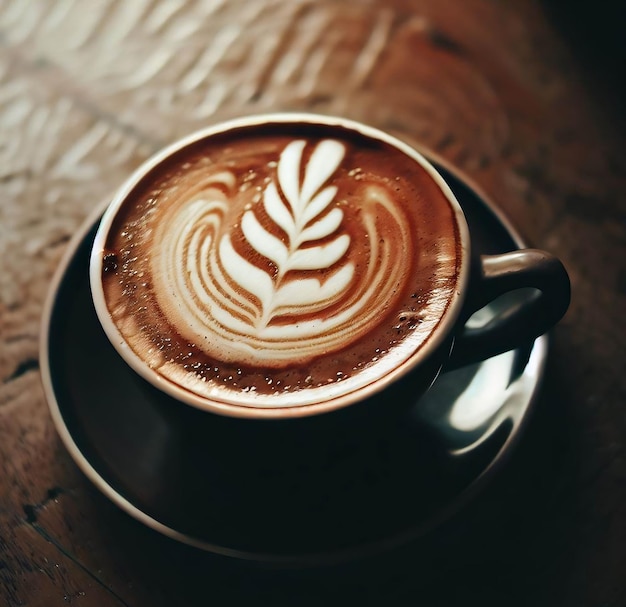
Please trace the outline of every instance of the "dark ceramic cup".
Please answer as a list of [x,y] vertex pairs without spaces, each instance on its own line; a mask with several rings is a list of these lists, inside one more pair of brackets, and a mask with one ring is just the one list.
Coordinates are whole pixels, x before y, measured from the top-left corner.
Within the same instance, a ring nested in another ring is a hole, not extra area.
[[[238,119],[200,131],[163,150],[138,169],[115,195],[101,222],[92,248],[90,276],[93,299],[99,320],[118,354],[154,389],[154,398],[194,408],[191,434],[205,432],[199,410],[210,417],[216,450],[228,449],[231,444],[264,442],[259,449],[283,461],[286,453],[317,445],[320,432],[338,431],[344,439],[357,426],[359,435],[380,427],[418,399],[442,370],[479,361],[516,347],[549,330],[566,313],[570,296],[569,277],[560,261],[548,253],[531,248],[493,256],[473,255],[471,236],[461,208],[444,179],[416,149],[383,132],[346,119],[306,114],[275,114]],[[487,326],[469,329],[465,322],[476,311],[501,295],[521,289],[532,289],[532,295],[510,307]],[[284,383],[295,376],[296,388],[280,391],[257,385],[261,377]],[[367,341],[385,342],[381,363]],[[418,321],[409,309],[405,296],[419,299]],[[372,234],[388,248],[374,251]],[[394,327],[403,332],[398,347],[392,338]],[[334,360],[350,362],[350,369],[332,367]],[[162,353],[173,338],[180,349]],[[204,341],[209,347],[180,355]],[[126,234],[136,239],[124,250]],[[189,382],[185,373],[198,371]],[[144,283],[151,292],[140,295]],[[361,198],[370,206],[359,208]]]

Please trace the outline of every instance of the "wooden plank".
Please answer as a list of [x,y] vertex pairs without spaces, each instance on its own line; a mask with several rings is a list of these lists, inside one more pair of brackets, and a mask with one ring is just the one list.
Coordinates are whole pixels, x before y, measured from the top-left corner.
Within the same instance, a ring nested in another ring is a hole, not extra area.
[[3,524],[0,528],[0,604],[10,607],[26,606],[33,607],[47,607],[51,605],[75,604],[80,605],[129,606],[104,585],[93,573],[87,571],[69,554],[60,549],[44,530],[38,527],[36,523],[30,523],[25,520],[22,524],[14,525]]

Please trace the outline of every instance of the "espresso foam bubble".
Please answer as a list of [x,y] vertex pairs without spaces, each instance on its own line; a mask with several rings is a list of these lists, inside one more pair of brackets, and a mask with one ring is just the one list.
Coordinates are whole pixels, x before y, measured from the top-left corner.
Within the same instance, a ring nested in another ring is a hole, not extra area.
[[445,313],[457,281],[460,243],[452,210],[431,177],[413,160],[388,145],[359,138],[341,130],[306,129],[293,135],[284,129],[272,134],[260,127],[209,140],[173,157],[161,171],[154,171],[133,191],[111,230],[105,252],[115,263],[115,270],[103,272],[104,293],[114,321],[135,353],[166,377],[192,391],[218,399],[238,401],[247,393],[253,406],[285,406],[317,401],[321,389],[327,395],[338,394],[351,385],[362,385],[399,364],[426,341]]

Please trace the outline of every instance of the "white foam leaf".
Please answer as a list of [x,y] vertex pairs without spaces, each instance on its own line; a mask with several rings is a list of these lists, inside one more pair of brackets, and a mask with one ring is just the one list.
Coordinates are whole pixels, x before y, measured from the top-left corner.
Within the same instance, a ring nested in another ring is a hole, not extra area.
[[321,191],[309,201],[307,205],[303,210],[301,217],[301,221],[300,225],[304,226],[325,210],[335,197],[337,192],[337,186],[330,186],[321,190]]
[[323,140],[317,146],[313,152],[306,167],[302,188],[300,194],[300,208],[307,206],[315,194],[338,168],[343,158],[345,151],[344,146],[339,142],[332,140]]
[[285,266],[287,262],[289,253],[287,247],[276,237],[270,233],[261,225],[252,211],[247,211],[242,218],[241,226],[244,235],[250,244],[255,250],[275,263],[279,268]]
[[281,154],[278,165],[277,170],[278,181],[282,191],[295,216],[297,216],[298,212],[300,196],[299,189],[299,182],[301,159],[306,142],[302,140],[297,140],[288,144]]
[[325,281],[322,284],[319,279],[313,278],[305,279],[298,281],[288,282],[277,291],[275,298],[276,307],[299,306],[315,304],[331,299],[338,291],[343,291],[349,284],[354,274],[354,267],[351,263],[341,268]]
[[290,270],[314,270],[327,268],[339,261],[346,252],[350,243],[349,235],[343,234],[329,243],[311,247],[302,248],[293,253],[288,262],[288,266]]
[[311,225],[302,231],[299,239],[301,243],[320,239],[336,231],[340,225],[343,218],[343,212],[338,208],[334,208],[321,219]]
[[233,280],[241,287],[256,297],[262,302],[267,302],[272,296],[274,289],[274,285],[269,275],[259,268],[248,261],[236,252],[231,242],[229,235],[222,236],[219,246],[219,252],[220,260],[228,276]]
[[292,238],[295,231],[295,227],[294,220],[282,200],[276,187],[275,183],[271,182],[264,191],[263,198],[264,208],[271,219],[286,233]]

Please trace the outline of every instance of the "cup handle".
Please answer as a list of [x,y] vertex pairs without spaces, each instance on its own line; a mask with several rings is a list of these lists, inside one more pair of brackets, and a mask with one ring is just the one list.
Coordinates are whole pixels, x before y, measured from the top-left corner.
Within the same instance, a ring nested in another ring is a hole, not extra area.
[[535,249],[524,249],[504,254],[481,256],[476,272],[477,276],[473,277],[463,319],[463,324],[475,312],[505,293],[524,288],[533,288],[538,291],[535,295],[522,302],[513,305],[482,327],[476,328],[464,326],[456,336],[449,361],[445,366],[447,370],[478,362],[506,351],[514,349],[543,334],[563,317],[569,305],[571,293],[569,277],[561,261],[549,253]]

